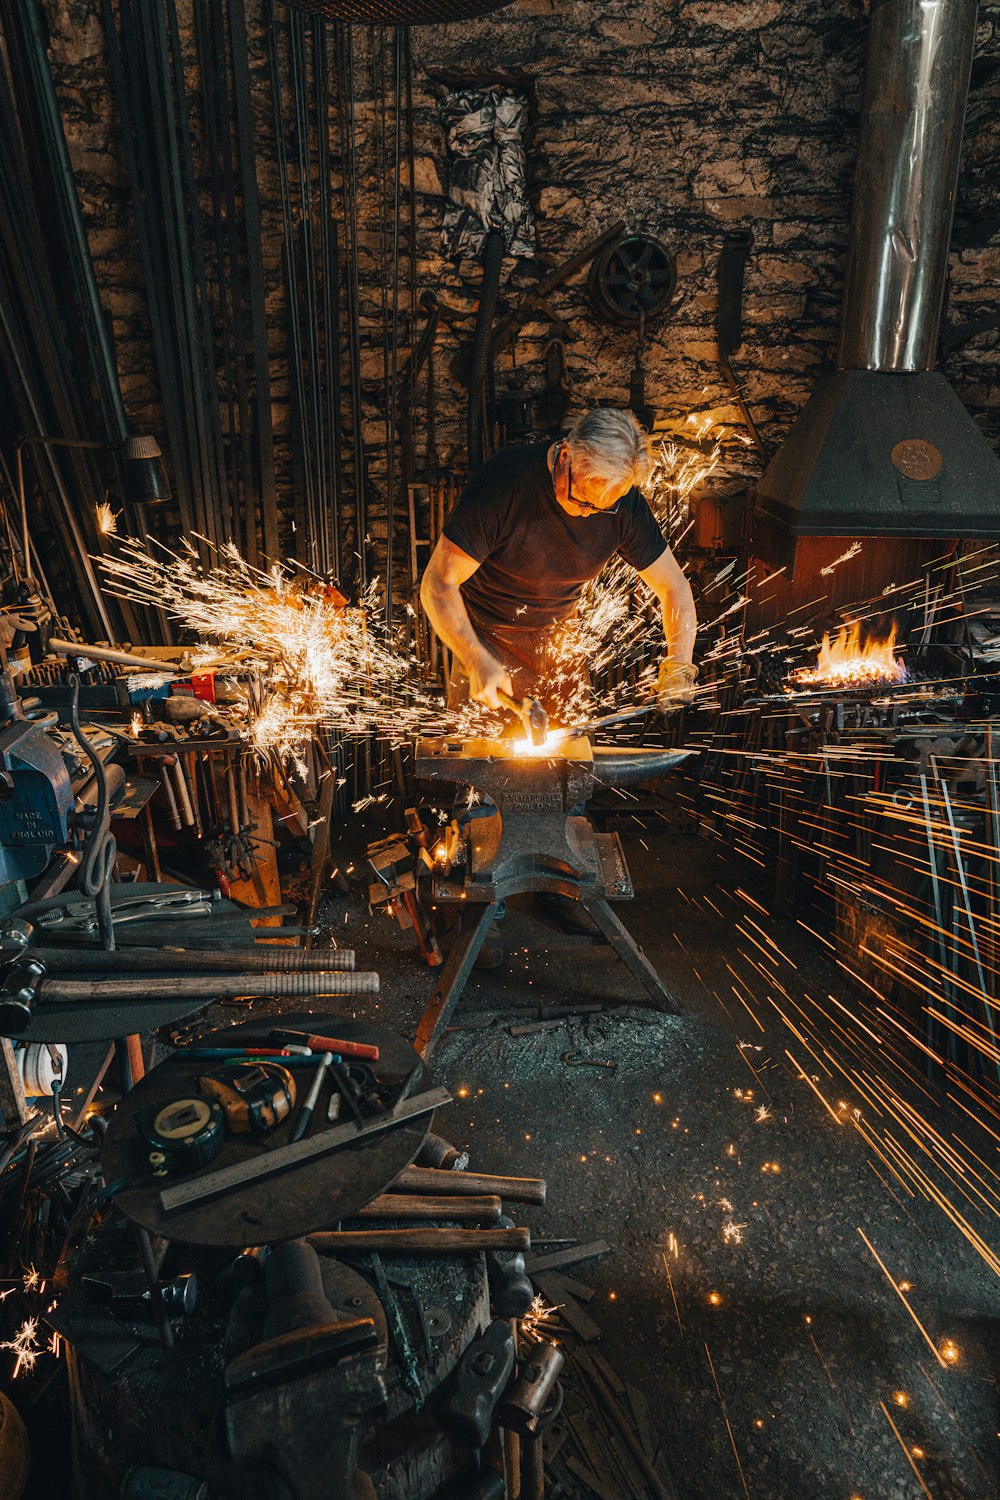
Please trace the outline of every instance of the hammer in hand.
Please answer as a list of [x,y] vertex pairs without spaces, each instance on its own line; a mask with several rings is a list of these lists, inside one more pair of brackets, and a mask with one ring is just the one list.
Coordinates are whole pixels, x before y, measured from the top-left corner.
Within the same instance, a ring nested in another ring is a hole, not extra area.
[[540,747],[545,744],[548,731],[548,718],[545,710],[537,699],[526,697],[519,701],[498,688],[497,696],[502,705],[520,717],[523,723],[526,735],[534,746]]

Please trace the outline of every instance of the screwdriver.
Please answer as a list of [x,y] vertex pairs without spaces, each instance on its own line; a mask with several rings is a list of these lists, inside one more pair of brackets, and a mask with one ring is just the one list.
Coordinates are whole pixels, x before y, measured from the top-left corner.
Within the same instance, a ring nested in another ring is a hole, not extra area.
[[283,1045],[298,1044],[309,1048],[313,1053],[334,1052],[344,1057],[376,1061],[380,1060],[378,1046],[318,1035],[313,1035],[300,1031],[274,1029],[269,1033],[270,1039]]
[[307,1095],[304,1101],[291,1136],[291,1143],[297,1142],[304,1136],[316,1104],[325,1073],[333,1064],[333,1053],[327,1052],[320,1056],[318,1065]]

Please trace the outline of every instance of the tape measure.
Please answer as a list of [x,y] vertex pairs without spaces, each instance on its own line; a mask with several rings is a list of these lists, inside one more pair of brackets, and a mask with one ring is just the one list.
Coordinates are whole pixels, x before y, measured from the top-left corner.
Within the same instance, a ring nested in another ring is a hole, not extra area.
[[155,1176],[193,1171],[213,1161],[222,1149],[225,1133],[224,1114],[218,1104],[197,1095],[189,1095],[148,1106],[138,1114],[138,1130],[149,1146],[148,1159]]
[[229,1130],[235,1134],[244,1133],[263,1135],[275,1129],[291,1112],[296,1098],[295,1083],[290,1070],[275,1062],[227,1064],[198,1078],[200,1091],[221,1106]]

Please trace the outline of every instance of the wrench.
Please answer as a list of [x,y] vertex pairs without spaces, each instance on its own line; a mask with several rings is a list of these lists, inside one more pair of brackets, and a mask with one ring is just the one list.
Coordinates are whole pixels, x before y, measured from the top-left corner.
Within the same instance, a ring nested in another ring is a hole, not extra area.
[[561,1056],[561,1062],[567,1066],[586,1066],[617,1071],[618,1064],[613,1061],[586,1057],[579,1053],[565,1052]]

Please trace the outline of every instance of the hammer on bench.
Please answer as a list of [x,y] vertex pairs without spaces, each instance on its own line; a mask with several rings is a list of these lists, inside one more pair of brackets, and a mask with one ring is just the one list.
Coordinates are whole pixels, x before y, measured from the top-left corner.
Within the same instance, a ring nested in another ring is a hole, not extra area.
[[540,747],[545,744],[548,731],[548,717],[546,711],[537,699],[526,697],[519,701],[498,688],[497,697],[503,706],[521,718],[526,735],[534,746]]

